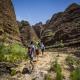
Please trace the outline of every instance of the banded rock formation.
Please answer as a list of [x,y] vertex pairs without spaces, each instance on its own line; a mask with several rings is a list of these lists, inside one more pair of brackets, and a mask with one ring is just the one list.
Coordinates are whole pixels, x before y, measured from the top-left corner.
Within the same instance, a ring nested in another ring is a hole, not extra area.
[[63,42],[65,46],[79,46],[80,44],[80,5],[79,5],[75,3],[71,4],[64,12],[60,12],[56,14],[53,15],[51,19],[51,21],[50,19],[46,25],[45,23],[44,32],[43,30],[42,40],[45,44],[49,46],[53,45],[57,45],[62,42],[62,44]]
[[19,33],[19,29],[16,21],[16,17],[13,5],[11,0],[0,0],[0,41],[10,43],[16,42],[20,42]]
[[26,21],[22,20],[20,23],[18,20],[18,24],[20,32],[21,40],[24,46],[27,46],[30,42],[31,41],[38,41],[39,39],[36,34],[33,28],[34,27],[31,27],[28,21]]

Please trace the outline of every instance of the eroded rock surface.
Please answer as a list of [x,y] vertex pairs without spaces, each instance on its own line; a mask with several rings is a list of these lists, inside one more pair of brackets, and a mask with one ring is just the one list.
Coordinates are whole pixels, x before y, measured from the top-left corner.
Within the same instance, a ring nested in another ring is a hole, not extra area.
[[11,42],[9,43],[15,42],[19,42],[20,40],[19,35],[19,31],[18,26],[16,21],[16,17],[13,5],[11,0],[0,0],[0,40],[4,42]]
[[[60,12],[53,15],[51,19],[47,21],[45,25],[43,25],[42,29],[43,27],[43,29],[42,36],[41,34],[42,40],[45,44],[46,45],[50,46],[53,45],[58,45],[60,43],[64,43],[65,46],[79,46],[80,44],[80,5],[75,3],[71,4],[68,8],[66,8],[64,12]],[[40,29],[39,28],[35,26],[35,28],[34,28],[36,31],[37,33],[37,29],[39,32]],[[38,31],[37,35],[39,33]]]
[[21,40],[24,46],[27,46],[30,42],[31,41],[37,41],[39,39],[34,30],[33,27],[31,27],[28,21],[24,21],[24,20],[20,22],[18,20],[18,25],[19,27]]

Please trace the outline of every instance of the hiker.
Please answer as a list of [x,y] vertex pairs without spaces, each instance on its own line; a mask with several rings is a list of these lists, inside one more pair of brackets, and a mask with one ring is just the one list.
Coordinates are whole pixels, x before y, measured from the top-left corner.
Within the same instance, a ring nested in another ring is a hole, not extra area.
[[31,48],[32,47],[28,46],[28,55],[31,62],[33,58],[32,57],[31,52]]
[[35,55],[35,46],[33,42],[34,41],[31,41],[30,47],[31,49],[31,51],[32,61]]
[[39,42],[36,42],[36,49],[35,50],[37,59],[38,61],[38,55],[39,57],[40,51]]
[[40,46],[42,54],[43,56],[45,48],[45,47],[42,41],[40,44]]
[[28,47],[28,55],[31,61],[33,61],[33,59],[35,52],[35,47],[33,43],[32,41]]
[[33,60],[34,55],[35,51],[35,47],[32,41],[31,43],[28,47],[28,55],[30,59],[30,63],[32,66],[32,71],[34,69]]
[[28,54],[30,61],[31,67],[32,65],[32,69],[33,71],[34,67],[32,60],[33,62],[33,58],[31,52],[31,48],[32,47],[28,46]]

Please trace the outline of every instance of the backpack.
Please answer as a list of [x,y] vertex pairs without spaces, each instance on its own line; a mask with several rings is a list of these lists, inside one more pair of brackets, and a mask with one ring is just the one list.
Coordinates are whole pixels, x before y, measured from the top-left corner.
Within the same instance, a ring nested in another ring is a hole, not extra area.
[[43,43],[41,43],[41,49],[45,49],[45,47]]
[[31,45],[31,53],[32,55],[35,51],[35,46],[33,45]]

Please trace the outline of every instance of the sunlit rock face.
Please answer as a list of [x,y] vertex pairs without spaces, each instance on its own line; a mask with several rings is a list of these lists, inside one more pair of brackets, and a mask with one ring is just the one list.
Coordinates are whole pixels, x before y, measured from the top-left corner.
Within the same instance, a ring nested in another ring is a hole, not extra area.
[[11,0],[0,0],[0,41],[7,42],[7,43],[20,42],[19,33],[19,29],[16,21],[16,17],[13,5]]
[[53,15],[51,19],[51,20],[48,21],[45,25],[44,31],[42,37],[42,41],[47,45],[57,45],[61,42],[62,42],[66,45],[64,46],[79,46],[80,44],[80,5],[79,5],[75,3],[71,4],[68,8],[66,8],[64,12],[60,12]]
[[43,27],[43,26],[42,22],[38,22],[40,23],[35,23],[37,24],[33,25],[33,28],[36,33],[39,39],[40,37],[41,39],[41,30]]
[[25,47],[26,46],[27,46],[28,41],[29,43],[30,37],[30,23],[29,25],[28,21],[20,21],[22,22],[18,21],[17,21],[19,28],[21,41]]

